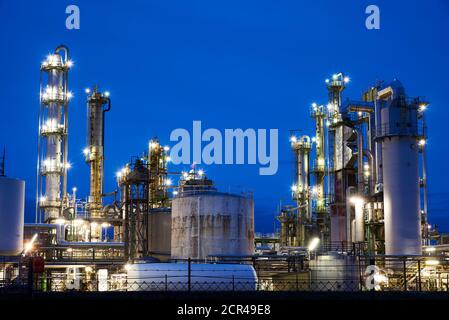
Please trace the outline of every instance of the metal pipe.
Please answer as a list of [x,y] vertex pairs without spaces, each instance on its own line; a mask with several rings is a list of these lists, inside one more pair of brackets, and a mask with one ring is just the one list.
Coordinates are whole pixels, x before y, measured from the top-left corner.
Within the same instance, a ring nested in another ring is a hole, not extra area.
[[[62,196],[61,207],[61,211],[60,215],[62,215],[63,203],[66,199],[67,193],[67,173],[68,167],[67,169],[68,155],[68,73],[66,69],[63,76],[64,78],[64,95],[65,99],[64,106],[64,144],[63,149],[64,147],[63,162],[64,167],[63,169],[64,175],[63,173]],[[63,64],[67,63],[70,58],[69,54],[69,50],[67,46],[63,45],[59,45],[55,50],[54,54],[58,54],[60,51],[64,51],[64,59]]]
[[[426,160],[425,145],[422,145],[422,172],[423,176],[422,180],[423,198],[423,204],[424,232],[423,236],[427,246],[429,240],[428,233],[428,217],[427,196],[427,175]],[[424,114],[422,114],[422,117],[423,127],[425,131],[425,121]],[[424,135],[425,137],[425,133],[424,131]]]
[[[376,181],[375,179],[375,184],[378,185],[383,183],[382,158],[382,143],[376,139],[375,142],[374,149],[375,147],[375,159],[376,169],[375,175]],[[375,109],[375,126],[374,130],[375,132],[374,134],[376,137],[379,136],[379,132],[381,128],[381,114],[380,109],[378,105],[378,101],[379,100],[375,99],[373,101]]]
[[40,103],[38,115],[38,131],[37,152],[37,156],[36,179],[36,200],[35,217],[35,221],[36,223],[40,222],[39,216],[40,206],[39,202],[40,198],[39,190],[42,190],[42,186],[40,186],[40,171],[39,173],[41,156],[40,153],[40,144],[41,142],[40,135],[42,124],[42,116],[43,112],[42,107],[43,109],[42,98],[42,69],[40,72]]
[[358,151],[357,155],[358,159],[358,171],[357,169],[358,177],[358,191],[359,195],[364,193],[363,170],[363,135],[360,129],[356,128],[355,127],[355,131],[357,135],[358,140],[357,143]]
[[103,110],[103,114],[102,116],[103,120],[102,133],[102,137],[103,153],[103,157],[105,153],[104,145],[105,129],[105,113],[111,110],[111,102],[110,98],[107,98],[107,103],[108,107],[107,108]]
[[364,148],[363,153],[368,159],[369,163],[370,176],[368,190],[368,194],[372,194],[374,190],[373,191],[374,172],[375,172],[374,165],[374,158],[371,151],[369,149],[365,149]]

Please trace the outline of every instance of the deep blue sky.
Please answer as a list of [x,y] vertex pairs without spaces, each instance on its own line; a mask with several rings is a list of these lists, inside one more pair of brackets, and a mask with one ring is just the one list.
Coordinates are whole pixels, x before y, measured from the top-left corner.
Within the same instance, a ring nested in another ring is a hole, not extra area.
[[[431,221],[449,228],[449,191],[447,167],[449,152],[447,133],[449,117],[448,97],[449,91],[449,0],[417,1],[219,1],[44,1],[0,0],[0,99],[0,146],[7,144],[7,175],[27,180],[27,221],[34,220],[34,207],[39,75],[39,64],[48,53],[61,43],[69,45],[75,66],[70,74],[70,87],[75,96],[70,106],[69,157],[73,165],[69,178],[69,189],[77,185],[80,195],[85,196],[88,189],[88,169],[81,152],[85,144],[86,112],[84,88],[96,84],[110,91],[113,104],[112,110],[107,116],[106,143],[106,191],[115,189],[115,173],[130,157],[144,151],[150,138],[158,135],[162,142],[168,142],[170,132],[177,127],[191,129],[192,120],[201,120],[205,128],[278,128],[280,133],[279,172],[274,176],[258,176],[258,166],[217,166],[204,168],[220,187],[254,191],[256,204],[256,230],[271,232],[278,200],[289,201],[293,170],[288,138],[290,129],[300,129],[311,133],[313,124],[308,115],[308,108],[313,101],[326,102],[325,78],[337,71],[344,71],[353,79],[344,94],[358,99],[362,91],[377,80],[399,78],[411,96],[426,96],[431,103],[428,113],[429,137],[428,147],[430,210]],[[369,31],[365,28],[365,7],[370,4],[378,4],[381,11],[381,30]],[[81,30],[65,29],[65,7],[70,4],[78,4],[81,11]]]

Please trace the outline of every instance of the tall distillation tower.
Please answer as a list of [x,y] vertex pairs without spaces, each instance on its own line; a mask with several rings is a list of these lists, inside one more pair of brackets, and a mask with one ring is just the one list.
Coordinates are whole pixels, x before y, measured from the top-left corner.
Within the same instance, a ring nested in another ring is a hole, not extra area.
[[97,87],[95,86],[91,94],[90,89],[86,89],[87,96],[87,147],[83,150],[86,160],[90,167],[90,191],[88,199],[87,208],[91,218],[100,218],[102,215],[102,210],[103,206],[102,201],[104,173],[104,127],[105,113],[111,109],[111,102],[108,92],[103,93],[99,92]]
[[149,198],[150,204],[150,208],[158,208],[167,207],[169,204],[169,200],[167,187],[171,186],[171,180],[167,178],[167,164],[170,159],[167,153],[170,147],[166,146],[162,146],[158,138],[152,138],[149,143],[149,148],[147,161],[150,173],[150,194]]
[[315,121],[315,135],[314,139],[315,145],[315,159],[312,166],[312,172],[315,178],[315,185],[312,190],[312,195],[314,199],[314,203],[313,210],[315,214],[317,230],[316,230],[319,237],[323,240],[328,237],[329,229],[329,224],[328,211],[325,187],[325,176],[329,174],[326,169],[330,166],[326,163],[325,140],[326,142],[325,127],[326,112],[324,106],[312,103],[311,116]]
[[[291,220],[292,227],[288,227],[288,230],[283,229],[283,238],[289,237],[292,240],[284,240],[285,245],[289,243],[294,246],[304,246],[306,243],[306,228],[311,226],[311,207],[309,185],[310,185],[309,170],[311,142],[310,137],[304,135],[299,138],[293,137],[291,139],[291,144],[295,158],[295,178],[296,180],[292,187],[293,200],[296,200],[297,207],[292,211],[298,214],[289,215],[289,210],[284,210],[279,218],[285,227],[289,224],[286,220],[290,219]],[[288,235],[292,229],[293,233],[294,234]]]
[[42,62],[40,69],[41,74],[40,79],[40,101],[39,124],[38,155],[37,173],[36,218],[36,222],[41,221],[41,213],[44,213],[44,221],[51,222],[61,216],[64,207],[68,206],[67,187],[67,171],[71,165],[68,162],[68,102],[72,95],[68,88],[68,71],[72,65],[69,55],[68,47],[60,46],[55,49],[54,53],[47,56],[46,60]]
[[329,155],[329,159],[333,162],[329,167],[328,173],[334,175],[328,177],[328,182],[333,185],[329,189],[333,190],[332,198],[330,202],[330,227],[331,229],[330,240],[337,241],[346,238],[346,191],[348,187],[354,184],[355,179],[354,174],[354,170],[350,168],[349,163],[352,157],[352,150],[346,143],[353,134],[353,129],[345,124],[342,118],[341,111],[341,99],[342,93],[349,78],[344,76],[343,73],[333,74],[332,79],[327,79],[326,83],[328,91],[328,107],[330,140],[328,145]]
[[171,180],[167,178],[167,163],[169,159],[167,155],[168,147],[162,147],[157,137],[149,141],[149,147],[148,156],[144,156],[133,160],[117,173],[117,181],[120,189],[124,227],[125,255],[126,259],[131,260],[150,256],[148,239],[149,235],[149,215],[154,209],[166,207],[169,203],[167,189],[171,184]]
[[390,85],[378,92],[381,117],[381,123],[376,128],[376,138],[380,140],[382,144],[383,183],[385,227],[385,254],[390,255],[420,255],[422,251],[422,234],[421,225],[422,221],[420,199],[420,184],[421,182],[419,168],[419,152],[423,149],[425,140],[425,127],[419,125],[419,116],[422,103],[417,99],[411,101],[407,99],[404,88],[398,80],[394,80]]

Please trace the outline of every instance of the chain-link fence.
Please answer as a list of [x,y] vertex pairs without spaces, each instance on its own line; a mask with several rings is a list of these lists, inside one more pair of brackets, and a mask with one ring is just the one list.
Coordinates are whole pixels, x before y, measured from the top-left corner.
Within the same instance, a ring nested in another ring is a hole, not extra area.
[[[178,261],[170,263],[151,263],[151,270],[140,269],[140,273],[130,273],[124,264],[112,266],[79,265],[62,267],[48,265],[43,273],[36,273],[30,270],[30,264],[18,261],[0,263],[0,292],[38,291],[43,292],[85,291],[92,292],[121,291],[306,291],[312,292],[333,291],[347,292],[368,291],[416,291],[420,292],[441,291],[449,292],[449,263],[444,256],[398,257],[374,256],[376,257],[354,256],[339,254],[323,254],[310,257],[298,256],[249,257],[245,258],[223,259],[214,258],[207,261]],[[246,271],[242,273],[242,265]]]

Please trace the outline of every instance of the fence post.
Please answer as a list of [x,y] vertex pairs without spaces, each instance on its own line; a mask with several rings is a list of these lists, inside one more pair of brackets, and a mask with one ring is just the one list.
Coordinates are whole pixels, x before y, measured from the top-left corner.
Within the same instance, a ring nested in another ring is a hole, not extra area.
[[404,285],[404,291],[407,291],[407,280],[406,265],[406,261],[404,258],[403,263],[403,269]]
[[363,291],[363,277],[360,258],[362,257],[358,256],[357,257],[358,264],[359,278],[359,290],[362,291]]
[[[376,263],[375,258],[371,257],[370,258],[370,265],[374,265],[375,267]],[[377,291],[376,290],[375,287],[375,284],[371,290],[373,292]]]
[[297,272],[296,275],[296,291],[299,291],[298,274]]
[[191,258],[188,258],[188,290],[190,293],[191,289]]
[[168,291],[168,277],[166,273],[165,278],[165,291]]
[[96,274],[96,291],[99,292],[99,276],[97,271]]
[[29,257],[28,264],[28,291],[31,297],[33,293],[33,285],[34,281],[33,276],[33,261],[32,257]]
[[421,293],[422,286],[421,288],[421,262],[422,261],[418,260],[418,281],[419,281],[418,285],[418,289]]

